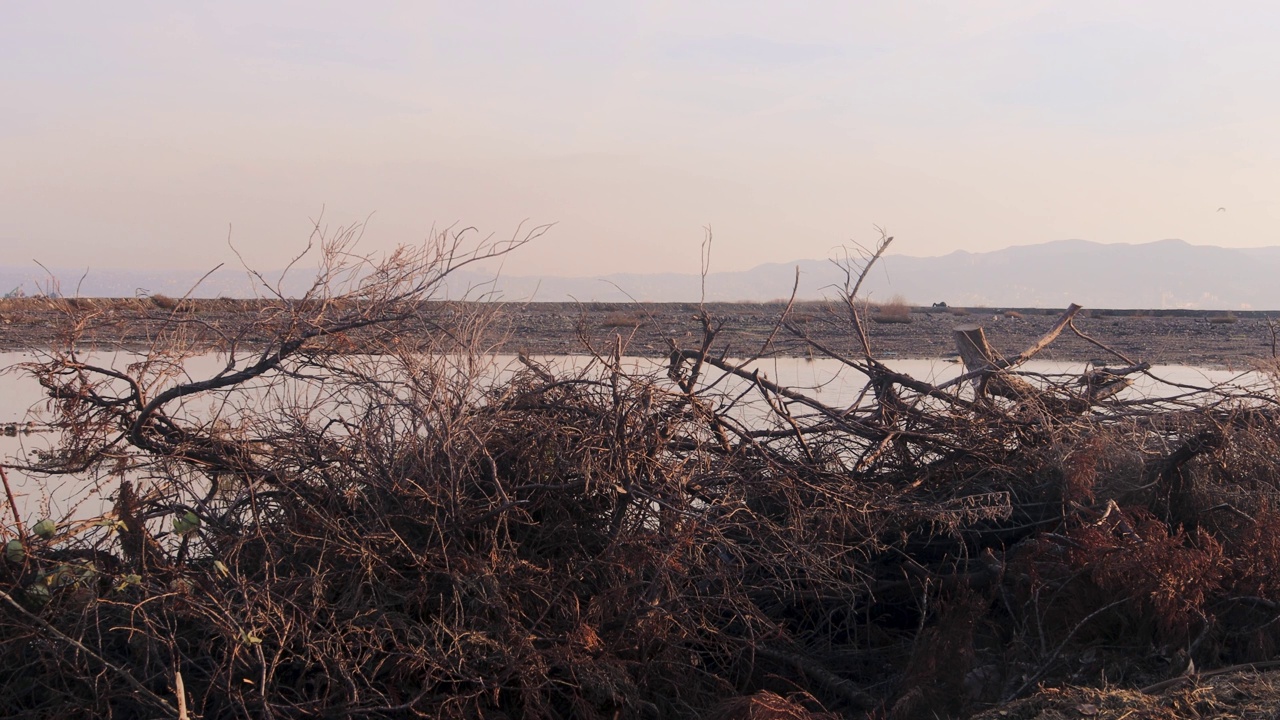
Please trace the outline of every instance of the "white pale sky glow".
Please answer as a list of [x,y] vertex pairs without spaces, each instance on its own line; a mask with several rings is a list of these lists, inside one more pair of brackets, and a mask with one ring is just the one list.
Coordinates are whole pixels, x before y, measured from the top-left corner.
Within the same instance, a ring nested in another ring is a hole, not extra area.
[[86,267],[201,268],[229,259],[227,234],[257,267],[278,267],[304,246],[313,216],[339,226],[373,214],[362,248],[379,252],[456,222],[506,237],[524,220],[559,223],[552,233],[508,262],[507,273],[696,272],[704,224],[717,235],[713,270],[739,270],[761,263],[824,257],[845,241],[871,242],[877,223],[898,237],[897,251],[920,256],[1072,238],[1109,242],[1146,242],[1175,236],[1200,245],[1280,245],[1280,4],[1264,3],[1038,1],[895,2],[345,2],[6,2],[0,9],[0,263]]

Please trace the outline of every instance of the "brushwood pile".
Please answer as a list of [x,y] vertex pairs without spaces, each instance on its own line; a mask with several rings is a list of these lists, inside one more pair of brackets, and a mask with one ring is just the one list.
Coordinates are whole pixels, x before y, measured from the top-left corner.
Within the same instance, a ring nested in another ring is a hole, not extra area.
[[[217,365],[203,374],[190,370],[211,330],[174,308],[154,308],[163,322],[147,351],[123,357],[79,341],[96,323],[93,304],[65,304],[61,340],[21,370],[44,388],[43,416],[57,440],[5,466],[84,500],[59,517],[40,517],[38,497],[18,497],[6,479],[0,592],[0,716],[19,718],[658,718],[965,717],[1056,693],[1098,713],[1111,706],[1079,688],[1182,693],[1197,676],[1228,668],[1263,673],[1280,645],[1280,399],[1275,358],[1263,358],[1249,382],[1178,387],[1156,398],[1126,393],[1128,381],[1153,369],[1089,336],[1108,364],[1068,375],[1023,374],[1018,367],[1073,326],[1074,305],[1039,344],[1006,359],[978,340],[959,379],[938,384],[899,373],[879,361],[864,333],[862,352],[833,354],[783,311],[768,341],[728,359],[716,317],[703,311],[657,367],[628,361],[625,327],[605,346],[584,335],[580,361],[557,364],[486,343],[502,314],[425,302],[451,270],[511,249],[507,244],[462,252],[456,235],[399,252],[370,272],[351,273],[348,234],[325,241],[325,264],[310,296],[280,300],[217,330]],[[866,380],[856,403],[830,407],[817,390],[778,385],[751,364],[784,338],[845,364]],[[866,321],[853,281],[841,296],[855,329]]]

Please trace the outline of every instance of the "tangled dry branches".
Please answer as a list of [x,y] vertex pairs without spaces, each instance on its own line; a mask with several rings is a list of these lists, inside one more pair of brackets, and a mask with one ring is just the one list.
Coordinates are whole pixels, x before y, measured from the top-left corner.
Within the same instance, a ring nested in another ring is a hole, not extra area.
[[[1072,324],[1073,307],[1043,342],[1008,361],[975,340],[968,374],[938,385],[904,375],[876,360],[869,341],[856,359],[831,353],[783,315],[777,327],[868,377],[858,403],[838,408],[717,354],[717,323],[704,313],[697,348],[675,345],[663,369],[630,362],[621,342],[564,365],[523,357],[505,369],[478,339],[488,318],[423,303],[452,268],[510,248],[487,246],[465,256],[456,234],[372,266],[350,254],[347,235],[325,245],[326,262],[313,292],[218,331],[217,366],[196,375],[209,349],[188,342],[189,319],[176,308],[150,350],[126,360],[80,349],[76,337],[94,320],[92,308],[69,307],[66,342],[26,369],[44,386],[62,441],[23,472],[71,477],[112,497],[102,513],[35,529],[12,517],[8,558],[0,562],[0,705],[10,717],[543,717],[547,718],[794,717],[880,713],[902,718],[964,713],[1060,680],[1145,683],[1181,672],[1180,658],[1203,668],[1266,658],[1278,647],[1276,394],[1260,388],[1187,389],[1172,397],[1121,399],[1125,378],[1150,369],[1139,363],[1070,377],[1017,374],[1018,367]],[[861,328],[854,273],[844,300]]]

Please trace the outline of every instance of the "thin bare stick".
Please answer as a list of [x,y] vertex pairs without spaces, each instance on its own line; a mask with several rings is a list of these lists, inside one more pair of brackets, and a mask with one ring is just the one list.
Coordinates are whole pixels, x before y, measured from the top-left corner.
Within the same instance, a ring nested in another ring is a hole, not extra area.
[[1071,322],[1077,313],[1082,309],[1080,305],[1071,303],[1050,329],[1045,333],[1034,343],[1017,356],[1003,365],[1002,369],[1009,369],[1025,363],[1054,341]]
[[884,228],[876,228],[882,235],[875,250],[871,252],[865,264],[855,273],[852,260],[846,255],[843,261],[832,261],[845,273],[845,282],[839,292],[849,314],[850,322],[860,342],[865,357],[871,358],[872,354],[868,337],[857,304],[858,292],[874,264],[885,252],[894,238],[885,234]]
[[1104,351],[1126,362],[1131,366],[1139,364],[1127,356],[1081,331],[1073,322],[1067,324],[1074,334],[1087,342]]
[[767,339],[763,342],[759,351],[755,359],[757,359],[765,354],[771,346],[779,330],[785,323],[795,303],[798,292],[798,288],[800,277],[800,269],[798,265],[795,270],[795,276],[791,293],[788,301],[782,312],[775,323]]
[[701,308],[705,306],[706,298],[706,281],[710,266],[713,235],[711,225],[704,226],[705,236],[701,246],[701,266],[700,273],[701,289],[699,307]]
[[179,720],[188,720],[188,713],[186,701],[186,696],[184,682],[180,671],[175,671],[175,693],[177,700],[177,710]]
[[23,522],[17,508],[16,503],[4,465],[0,465],[0,480],[2,480],[8,504],[11,512],[13,516],[19,539],[25,544],[27,538]]

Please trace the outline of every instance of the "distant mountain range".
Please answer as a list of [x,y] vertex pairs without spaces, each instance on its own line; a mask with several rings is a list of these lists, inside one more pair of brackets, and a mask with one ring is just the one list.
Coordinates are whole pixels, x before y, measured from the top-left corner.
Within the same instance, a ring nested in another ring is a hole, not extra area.
[[[1280,247],[1232,248],[1192,245],[1178,239],[1141,244],[1103,244],[1080,240],[1065,240],[980,253],[959,251],[940,257],[885,256],[875,267],[864,285],[864,293],[877,301],[900,295],[915,304],[947,303],[953,305],[1003,307],[1060,307],[1072,302],[1095,308],[1280,309]],[[489,299],[598,302],[661,301],[686,302],[699,300],[703,281],[696,273],[616,274],[600,277],[547,277],[504,275],[497,279],[478,273],[460,272],[450,277],[446,292],[453,297],[486,295]],[[705,283],[707,301],[769,301],[789,296],[798,267],[800,299],[832,297],[845,276],[834,263],[824,260],[802,260],[790,263],[761,265],[746,271],[709,273]],[[183,296],[203,274],[198,272],[113,270],[74,271],[54,269],[63,294],[84,296],[117,297],[159,293]],[[243,272],[223,269],[205,279],[192,295],[199,297],[253,297],[257,283]],[[19,288],[29,295],[47,290],[47,275],[39,268],[0,267],[0,293]],[[283,286],[286,295],[300,295],[310,283],[305,273],[295,271]]]

